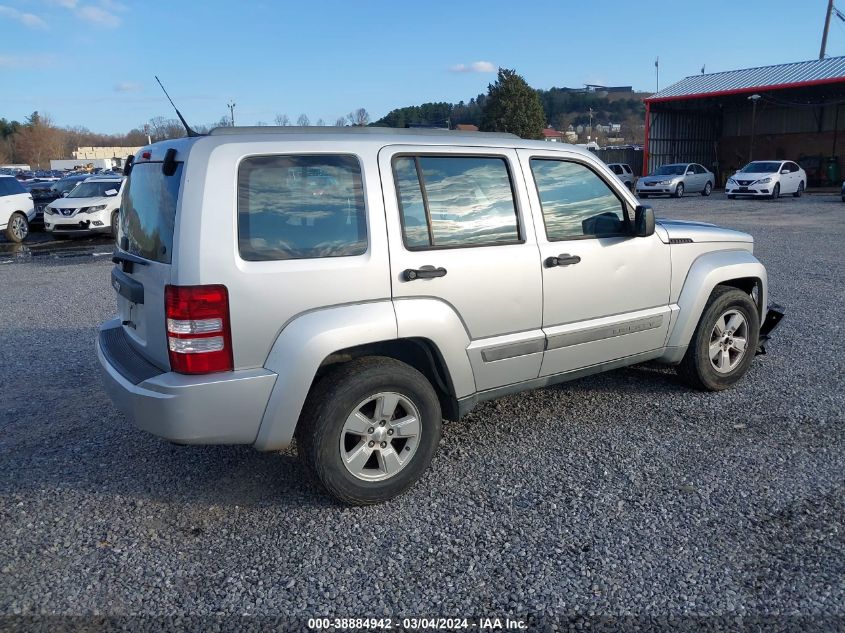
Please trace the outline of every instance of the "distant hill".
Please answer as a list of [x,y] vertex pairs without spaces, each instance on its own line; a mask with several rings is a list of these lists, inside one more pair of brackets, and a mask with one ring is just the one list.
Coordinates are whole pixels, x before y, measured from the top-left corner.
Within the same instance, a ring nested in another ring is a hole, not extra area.
[[[590,107],[593,111],[592,124],[621,123],[628,126],[641,125],[644,119],[644,107],[642,99],[650,93],[630,92],[587,92],[565,88],[552,88],[548,90],[537,90],[546,115],[547,123],[558,129],[564,129],[569,125],[587,125],[590,120]],[[467,102],[462,101],[458,103],[436,102],[394,109],[373,124],[378,126],[395,127],[424,124],[435,125],[450,122],[453,127],[458,124],[480,124],[487,95],[481,94]]]

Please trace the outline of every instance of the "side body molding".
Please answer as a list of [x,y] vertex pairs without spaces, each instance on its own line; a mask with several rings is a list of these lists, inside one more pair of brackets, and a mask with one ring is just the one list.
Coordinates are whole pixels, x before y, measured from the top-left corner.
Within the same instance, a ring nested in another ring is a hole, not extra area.
[[726,250],[710,252],[701,256],[694,261],[688,272],[678,300],[679,311],[676,321],[667,341],[667,353],[663,359],[672,362],[679,362],[690,341],[708,299],[716,285],[728,281],[744,278],[754,278],[760,281],[760,291],[759,304],[762,308],[761,321],[765,318],[767,302],[767,274],[764,266],[748,250]]
[[396,318],[391,300],[334,307],[306,313],[295,318],[282,329],[265,363],[265,368],[278,375],[268,403],[254,444],[257,449],[265,451],[281,450],[290,444],[304,403],[317,370],[324,359],[334,352],[353,346],[395,339],[397,335]]

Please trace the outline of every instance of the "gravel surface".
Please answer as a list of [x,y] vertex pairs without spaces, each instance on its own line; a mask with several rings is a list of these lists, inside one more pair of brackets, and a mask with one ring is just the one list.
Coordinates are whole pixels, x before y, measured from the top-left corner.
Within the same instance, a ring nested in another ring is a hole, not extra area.
[[355,509],[336,506],[306,480],[294,453],[262,454],[245,447],[177,447],[137,430],[113,407],[101,387],[93,346],[96,325],[115,311],[107,257],[15,259],[0,270],[0,614],[153,615],[269,615],[302,618],[313,616],[531,616],[538,627],[594,615],[641,619],[696,616],[698,625],[768,616],[771,625],[827,628],[845,625],[845,401],[843,361],[845,206],[830,194],[768,201],[729,201],[718,193],[709,199],[649,200],[659,216],[704,220],[749,231],[757,237],[756,254],[768,266],[772,299],[786,307],[787,315],[768,349],[737,388],[717,394],[692,392],[677,383],[671,370],[647,364],[486,403],[460,422],[446,424],[441,448],[428,474],[408,494],[383,506]]

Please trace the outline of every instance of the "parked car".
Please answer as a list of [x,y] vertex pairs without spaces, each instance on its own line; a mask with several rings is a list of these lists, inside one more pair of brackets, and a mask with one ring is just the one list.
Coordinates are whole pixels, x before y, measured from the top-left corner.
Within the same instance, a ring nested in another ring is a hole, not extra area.
[[18,243],[23,241],[29,233],[29,224],[35,217],[35,210],[32,196],[14,176],[0,175],[0,230],[4,231],[7,240]]
[[609,163],[608,167],[630,191],[634,190],[635,177],[631,168],[628,164],[620,163]]
[[36,212],[35,223],[43,223],[44,209],[48,204],[69,193],[78,184],[92,176],[85,174],[83,175],[75,175],[65,176],[58,180],[54,181],[30,181],[22,183],[33,195]]
[[58,197],[52,189],[52,185],[54,185],[56,181],[40,180],[33,180],[31,181],[21,182],[22,186],[32,195],[36,213],[34,218],[29,224],[43,223],[43,210],[46,205]]
[[805,189],[807,180],[806,172],[793,161],[753,161],[735,173],[726,183],[726,194],[729,199],[734,199],[737,195],[776,198],[783,194],[791,194],[795,197],[800,197]]
[[268,452],[283,449],[296,437],[300,457],[331,494],[349,504],[387,501],[412,485],[427,468],[440,440],[441,418],[457,419],[482,401],[648,360],[675,365],[685,382],[705,391],[729,388],[744,375],[781,313],[768,305],[767,270],[754,256],[751,235],[706,224],[655,219],[651,207],[641,205],[593,153],[563,144],[529,141],[510,135],[368,128],[291,133],[285,128],[217,128],[208,135],[160,142],[139,150],[126,186],[111,278],[120,315],[100,326],[96,347],[110,398],[142,429],[181,444],[247,444]]
[[44,207],[44,224],[46,230],[60,236],[85,235],[100,233],[116,235],[124,178],[120,177],[94,177],[85,179],[75,187],[65,196],[55,200]]
[[650,195],[668,195],[681,198],[685,193],[700,193],[704,196],[710,196],[715,182],[714,174],[698,163],[676,163],[661,166],[645,177],[638,179],[636,186],[636,192],[639,197],[646,198]]

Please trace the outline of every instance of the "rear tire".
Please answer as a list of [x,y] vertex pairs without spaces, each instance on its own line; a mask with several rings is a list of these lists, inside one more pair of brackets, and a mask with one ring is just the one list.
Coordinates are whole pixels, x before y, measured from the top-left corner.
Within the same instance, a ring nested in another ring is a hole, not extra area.
[[15,212],[10,217],[5,231],[5,235],[7,240],[14,243],[20,243],[25,240],[29,233],[29,223],[26,215],[20,212]]
[[792,195],[796,198],[800,198],[802,195],[805,188],[804,182],[802,180],[799,184],[798,189]]
[[705,187],[702,192],[702,196],[707,197],[711,195],[712,191],[712,185],[713,184],[708,181],[705,186]]
[[441,432],[441,410],[437,395],[425,376],[405,363],[387,357],[366,357],[346,363],[326,374],[311,391],[304,406],[297,430],[297,442],[300,456],[306,468],[333,497],[345,504],[362,505],[384,502],[404,492],[414,484],[428,467],[439,443]]
[[741,379],[752,363],[757,349],[760,325],[758,310],[749,294],[735,288],[721,285],[716,287],[707,302],[685,355],[677,369],[678,376],[688,385],[699,390],[716,391],[728,388]]
[[674,197],[679,198],[683,197],[685,188],[683,183],[679,183],[676,187],[674,194]]
[[771,197],[772,200],[777,200],[780,196],[780,186],[777,182],[772,190]]

